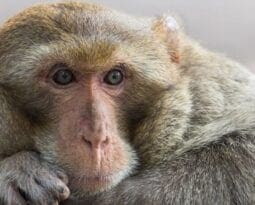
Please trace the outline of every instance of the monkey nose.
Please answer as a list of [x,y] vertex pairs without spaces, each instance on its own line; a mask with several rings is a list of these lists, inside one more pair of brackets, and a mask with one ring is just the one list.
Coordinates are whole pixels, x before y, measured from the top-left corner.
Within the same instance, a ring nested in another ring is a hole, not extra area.
[[91,149],[103,149],[109,144],[109,140],[110,141],[108,136],[101,136],[95,137],[91,136],[93,137],[84,136],[83,139],[86,145]]

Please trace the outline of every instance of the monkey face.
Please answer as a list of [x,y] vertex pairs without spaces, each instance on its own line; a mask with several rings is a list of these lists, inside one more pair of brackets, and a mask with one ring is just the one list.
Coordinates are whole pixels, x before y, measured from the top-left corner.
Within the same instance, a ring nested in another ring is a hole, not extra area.
[[45,143],[46,138],[37,139],[37,147],[44,153],[44,157],[53,158],[64,168],[69,176],[70,186],[74,191],[81,192],[85,194],[89,194],[104,190],[113,186],[130,173],[133,169],[136,163],[136,158],[135,154],[130,146],[126,141],[126,136],[120,127],[121,121],[127,121],[119,118],[119,112],[121,112],[120,99],[123,94],[128,78],[124,65],[106,66],[107,70],[100,67],[100,69],[89,67],[93,65],[83,65],[83,62],[71,65],[66,60],[65,63],[58,63],[48,69],[43,68],[39,74],[39,89],[47,90],[52,97],[55,116],[54,125],[56,130],[54,140],[51,142],[55,153],[53,157],[48,153],[51,153],[47,145],[41,150],[40,146]]
[[131,172],[137,163],[137,157],[130,144],[136,127],[146,116],[150,109],[151,105],[161,91],[168,89],[178,79],[175,67],[171,62],[166,46],[157,39],[149,25],[121,14],[99,7],[86,4],[70,3],[37,6],[18,15],[6,23],[5,27],[0,31],[0,38],[3,42],[0,47],[1,61],[1,72],[0,81],[9,92],[13,103],[24,117],[31,125],[33,135],[34,149],[40,152],[42,157],[64,169],[69,177],[69,186],[76,195],[93,194],[105,190],[117,184]]

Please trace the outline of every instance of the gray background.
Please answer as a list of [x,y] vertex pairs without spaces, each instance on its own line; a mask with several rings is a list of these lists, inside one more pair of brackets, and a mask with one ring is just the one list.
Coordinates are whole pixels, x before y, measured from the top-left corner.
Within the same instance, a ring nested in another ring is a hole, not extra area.
[[[94,0],[93,2],[101,3],[122,11],[137,15],[143,15],[148,16],[157,15],[165,13],[172,13],[179,16],[182,21],[187,33],[203,45],[213,50],[226,54],[226,55],[236,59],[244,64],[255,72],[255,56],[254,52],[255,44],[254,38],[255,34],[255,1],[249,0],[168,0]],[[24,8],[39,2],[53,2],[53,0],[49,1],[35,0],[0,0],[0,24],[9,17]]]

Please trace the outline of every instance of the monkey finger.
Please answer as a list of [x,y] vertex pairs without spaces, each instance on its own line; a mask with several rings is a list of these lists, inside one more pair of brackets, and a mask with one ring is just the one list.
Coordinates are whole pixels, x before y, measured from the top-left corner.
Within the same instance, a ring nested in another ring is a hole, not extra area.
[[48,192],[42,189],[41,188],[39,192],[34,192],[34,194],[32,194],[29,192],[28,197],[28,201],[29,203],[27,204],[32,205],[55,205],[56,203],[56,199],[52,196],[51,196],[47,193]]
[[48,194],[51,195],[59,201],[60,201],[64,200],[68,198],[70,194],[70,190],[69,189],[63,181],[56,177],[50,175],[46,177],[40,176],[42,177],[35,178],[35,180],[39,186],[40,185],[44,190],[47,190]]
[[[69,180],[68,181],[68,177],[63,170],[62,170],[58,167],[57,167],[54,165],[50,164],[50,167],[47,161],[46,163],[44,163],[42,164],[46,166],[44,167],[47,167],[50,174],[57,177],[66,184],[68,184]],[[52,171],[53,170],[55,171]]]
[[[58,201],[55,201],[50,204],[46,204],[49,205],[59,205]],[[33,203],[29,202],[25,205],[37,205],[35,204],[31,204]],[[0,203],[0,205],[1,205],[1,204]]]
[[68,181],[68,176],[64,173],[61,171],[57,170],[55,174],[56,174],[58,178],[66,184],[68,184],[69,180]]
[[[7,186],[6,191],[6,193],[4,193],[4,196],[0,196],[1,200],[0,198],[0,204],[7,205],[25,205],[27,204],[25,200],[19,192],[19,190],[13,185],[9,185],[11,186]],[[2,202],[4,203],[1,203]]]
[[22,181],[18,181],[17,184],[18,189],[21,195],[26,201],[25,205],[29,204],[30,205],[52,205],[56,201],[55,197],[54,197],[48,193],[46,189],[45,189],[41,186],[40,185],[36,179],[32,178],[30,179],[26,179],[27,183],[27,184],[23,185]]

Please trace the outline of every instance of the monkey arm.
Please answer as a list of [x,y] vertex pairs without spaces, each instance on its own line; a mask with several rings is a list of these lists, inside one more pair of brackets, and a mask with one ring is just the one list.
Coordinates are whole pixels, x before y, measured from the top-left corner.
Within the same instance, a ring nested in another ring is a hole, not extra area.
[[[253,198],[255,191],[255,183],[254,174],[255,158],[254,154],[255,148],[255,141],[253,136],[242,136],[233,134],[216,144],[212,144],[196,151],[190,151],[179,157],[166,162],[161,166],[143,173],[143,174],[132,177],[124,181],[115,188],[109,191],[95,197],[88,198],[77,204],[99,204],[101,205],[124,204],[198,204],[254,204]],[[62,205],[75,204],[71,201],[67,202]]]

